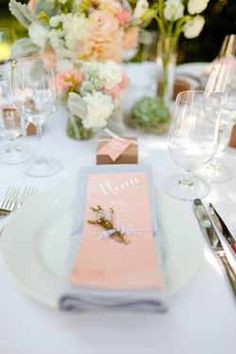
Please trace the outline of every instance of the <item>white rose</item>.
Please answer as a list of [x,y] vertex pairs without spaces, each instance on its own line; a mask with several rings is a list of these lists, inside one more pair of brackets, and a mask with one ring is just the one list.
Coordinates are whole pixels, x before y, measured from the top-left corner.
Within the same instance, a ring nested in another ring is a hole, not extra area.
[[87,106],[83,99],[80,95],[73,92],[70,92],[68,98],[68,102],[67,102],[69,110],[72,114],[79,117],[83,120],[84,119],[86,119],[88,113]]
[[188,11],[191,15],[198,14],[202,12],[207,8],[209,1],[210,0],[189,0],[187,6]]
[[87,117],[82,119],[84,127],[89,128],[100,129],[106,126],[109,118],[111,115],[113,111],[114,107],[111,97],[107,95],[100,92],[92,92],[94,93],[89,93],[84,96],[83,99],[87,106]]
[[138,0],[138,1],[134,10],[133,19],[138,20],[142,17],[149,7],[148,1],[146,0]]
[[51,27],[56,27],[61,23],[62,23],[64,19],[64,15],[55,15],[57,16],[53,16],[50,18],[50,22],[49,22]]
[[184,16],[184,5],[182,4],[182,0],[167,0],[165,4],[164,13],[164,17],[169,21],[175,21]]
[[102,86],[104,86],[105,89],[111,89],[122,81],[123,77],[123,70],[121,66],[113,62],[106,62],[108,63],[101,64],[99,72],[99,79],[101,80]]
[[77,55],[80,50],[84,53],[86,52],[86,48],[90,45],[89,42],[89,38],[87,38],[91,35],[89,29],[89,19],[82,15],[79,16],[71,14],[66,14],[64,17],[63,24],[63,28],[65,37],[65,41],[67,48],[73,53],[74,51]]
[[50,31],[48,35],[49,42],[52,47],[54,50],[58,58],[70,57],[70,53],[65,47],[64,38],[63,40],[64,32],[61,30],[56,30],[54,29]]
[[185,37],[191,39],[189,38],[194,38],[198,36],[202,30],[204,26],[205,22],[205,20],[203,16],[198,15],[194,17],[191,20],[185,24],[183,32]]
[[44,48],[46,45],[48,39],[49,31],[46,27],[42,25],[37,22],[33,22],[29,27],[29,36],[32,42],[38,46],[42,48]]

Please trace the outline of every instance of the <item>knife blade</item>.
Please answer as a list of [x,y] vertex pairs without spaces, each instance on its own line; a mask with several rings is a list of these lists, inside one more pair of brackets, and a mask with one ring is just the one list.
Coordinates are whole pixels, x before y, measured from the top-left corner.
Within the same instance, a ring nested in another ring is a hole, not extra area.
[[217,259],[223,270],[228,280],[232,290],[236,298],[236,273],[229,262],[224,249],[221,241],[217,233],[211,220],[205,207],[200,199],[194,199],[194,211],[197,218],[199,224],[207,242],[213,253]]
[[210,215],[215,223],[215,225],[218,230],[224,238],[226,240],[227,244],[236,256],[236,242],[234,238],[223,220],[219,214],[216,210],[212,203],[210,203],[209,206]]

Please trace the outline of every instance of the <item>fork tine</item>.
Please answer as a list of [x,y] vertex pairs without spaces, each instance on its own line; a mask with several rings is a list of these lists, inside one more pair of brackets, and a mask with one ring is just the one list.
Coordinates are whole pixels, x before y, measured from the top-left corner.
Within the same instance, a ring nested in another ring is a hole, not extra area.
[[7,192],[5,200],[3,202],[3,208],[10,209],[11,203],[12,198],[14,197],[15,189],[12,185],[11,188],[10,186]]
[[16,208],[20,207],[24,202],[34,194],[36,193],[37,188],[33,186],[25,186],[25,187],[21,195],[21,196],[18,201],[16,206],[14,207]]
[[5,194],[4,198],[1,203],[0,207],[3,208],[5,208],[8,202],[9,196],[11,193],[11,191],[13,187],[11,186],[9,186]]
[[4,198],[0,204],[0,208],[12,211],[18,208],[22,205],[24,201],[33,195],[37,192],[37,187],[35,186],[28,186],[26,185],[23,189],[19,187],[9,186],[5,194]]
[[18,198],[20,193],[20,188],[18,187],[13,187],[13,189],[10,198],[9,196],[8,207],[9,210],[13,210],[16,206],[18,202]]

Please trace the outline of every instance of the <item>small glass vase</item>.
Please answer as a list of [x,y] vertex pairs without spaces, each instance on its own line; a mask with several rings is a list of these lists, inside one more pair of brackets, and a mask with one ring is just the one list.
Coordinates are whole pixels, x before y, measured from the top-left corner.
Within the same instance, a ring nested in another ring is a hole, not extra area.
[[164,103],[166,107],[168,107],[173,96],[176,61],[176,47],[175,38],[170,36],[160,36],[157,47],[157,60],[156,60],[159,70],[160,68],[160,73],[158,76],[158,86],[157,91],[158,95]]
[[86,128],[83,126],[81,118],[73,115],[69,115],[67,123],[67,135],[71,138],[77,140],[87,140],[93,138],[95,134],[95,132],[94,130],[90,128]]

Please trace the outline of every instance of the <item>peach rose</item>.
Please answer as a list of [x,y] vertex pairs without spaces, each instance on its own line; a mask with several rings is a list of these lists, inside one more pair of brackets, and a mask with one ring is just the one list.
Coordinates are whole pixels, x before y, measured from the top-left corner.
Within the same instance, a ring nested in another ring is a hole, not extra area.
[[70,69],[63,72],[57,74],[55,80],[56,86],[58,90],[62,92],[66,92],[77,88],[80,86],[83,79],[82,73],[75,69]]
[[124,38],[123,46],[125,50],[130,50],[136,48],[138,44],[139,28],[137,27],[132,27],[127,30],[126,30]]
[[130,21],[132,17],[131,13],[128,11],[124,9],[122,10],[118,13],[117,13],[116,17],[118,20],[121,26],[126,26]]
[[35,12],[34,11],[36,7],[36,0],[30,0],[28,4],[28,7],[31,12]]
[[91,53],[92,59],[97,60],[103,61],[108,60],[112,60],[117,62],[121,62],[122,58],[123,31],[120,27],[119,23],[114,17],[107,13],[102,11],[97,10],[92,13],[90,17],[91,25],[90,29],[92,34],[93,34],[91,39],[92,43],[92,49]]

